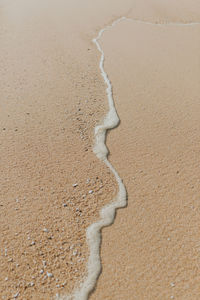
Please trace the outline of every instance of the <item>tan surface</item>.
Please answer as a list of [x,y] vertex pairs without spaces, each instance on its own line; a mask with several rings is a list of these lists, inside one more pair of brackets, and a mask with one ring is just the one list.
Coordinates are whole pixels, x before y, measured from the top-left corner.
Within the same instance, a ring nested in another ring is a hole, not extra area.
[[[85,228],[97,218],[100,207],[111,200],[116,188],[113,178],[108,171],[94,156],[92,152],[94,126],[102,117],[107,109],[104,84],[98,70],[99,54],[91,41],[99,29],[109,24],[115,19],[126,14],[137,19],[158,20],[173,19],[179,6],[171,3],[166,7],[162,1],[105,1],[89,0],[85,1],[25,0],[1,0],[0,5],[0,142],[1,147],[0,160],[0,270],[0,295],[2,299],[10,299],[19,292],[18,299],[50,299],[58,292],[70,292],[83,276],[88,253],[85,241]],[[180,21],[196,20],[199,15],[198,1],[183,1],[179,16]],[[123,176],[124,167],[116,165]],[[53,277],[46,278],[47,272],[53,273]],[[135,254],[130,255],[128,247],[127,254],[131,260]],[[93,195],[87,195],[90,189],[94,190]],[[131,99],[129,93],[127,89],[127,99]],[[78,182],[77,188],[72,186]],[[119,241],[119,235],[114,237]],[[139,94],[142,89],[138,87]],[[130,157],[133,150],[129,152]]]
[[[92,152],[93,136],[93,128],[107,108],[104,92],[104,85],[98,71],[98,56],[91,40],[95,31],[87,37],[89,24],[82,30],[86,16],[82,17],[82,25],[71,16],[78,14],[76,6],[66,7],[62,1],[59,7],[55,1],[38,2],[34,1],[8,1],[1,11],[0,58],[0,106],[0,142],[1,146],[0,169],[0,226],[1,230],[0,241],[1,248],[0,265],[0,299],[10,299],[19,292],[19,299],[47,299],[61,291],[70,292],[76,282],[82,278],[88,253],[85,241],[85,228],[97,218],[100,207],[112,198],[115,193],[115,184],[107,169],[95,157]],[[47,272],[52,273],[53,277],[47,278]],[[94,194],[88,195],[89,190],[93,190]],[[72,186],[77,183],[77,188]]]
[[112,82],[116,107],[121,120],[120,126],[108,135],[108,145],[111,152],[110,159],[124,180],[128,193],[128,208],[118,211],[114,225],[103,230],[102,258],[103,266],[103,272],[98,282],[96,291],[91,298],[92,300],[109,299],[115,300],[146,299],[200,299],[200,290],[199,286],[200,276],[199,235],[200,219],[199,185],[200,175],[199,163],[200,159],[200,125],[199,121],[200,111],[199,99],[200,91],[200,38],[200,26],[160,26],[139,24],[135,22],[124,21],[104,34],[101,44],[105,54],[105,68]]

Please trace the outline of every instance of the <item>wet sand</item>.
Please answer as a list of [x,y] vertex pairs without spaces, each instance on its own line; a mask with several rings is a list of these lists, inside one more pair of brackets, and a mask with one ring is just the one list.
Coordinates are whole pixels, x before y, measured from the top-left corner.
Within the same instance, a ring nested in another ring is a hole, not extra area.
[[[0,4],[0,142],[1,146],[0,167],[0,246],[0,295],[2,299],[51,299],[57,294],[70,294],[85,276],[88,251],[85,235],[86,228],[98,218],[101,207],[110,202],[117,191],[117,185],[109,170],[95,156],[92,151],[94,128],[102,119],[108,109],[104,83],[99,71],[99,54],[92,40],[100,30],[117,18],[126,15],[137,19],[158,21],[175,20],[178,3],[165,5],[159,1],[110,1],[108,5],[106,1],[49,1],[2,0]],[[159,82],[161,74],[168,82],[169,70],[164,73],[160,65],[173,69],[173,65],[163,59],[168,53],[161,55],[162,33],[153,27],[148,34],[145,28],[126,24],[109,33],[112,45],[104,41],[106,53],[106,67],[113,82],[115,99],[122,123],[108,138],[112,162],[126,183],[130,201],[127,209],[119,212],[114,227],[104,230],[105,236],[102,249],[103,273],[92,299],[131,299],[134,294],[142,299],[152,294],[145,288],[156,281],[151,272],[146,278],[145,266],[150,269],[152,265],[150,258],[162,265],[161,254],[152,255],[148,229],[152,226],[155,232],[152,247],[162,252],[164,243],[158,246],[157,240],[168,219],[172,207],[176,212],[171,227],[167,229],[163,241],[168,244],[173,235],[177,236],[180,243],[174,242],[174,251],[179,248],[184,236],[186,250],[196,245],[198,222],[198,205],[196,180],[198,176],[198,116],[198,64],[198,29],[166,29],[166,44],[171,45],[171,56],[179,49],[186,48],[178,62],[174,59],[177,69],[175,81],[181,85],[173,92],[179,96],[174,104],[170,85],[149,91],[155,81]],[[179,16],[179,22],[197,20],[199,16],[198,1],[184,1]],[[169,199],[167,195],[163,204],[164,191],[158,188],[164,178],[151,170],[166,172],[169,183],[166,187],[167,192],[174,181],[174,171],[179,184]],[[170,106],[175,106],[180,115],[172,114],[175,131],[173,138],[169,129],[170,110],[165,99],[171,98]],[[144,40],[138,40],[139,48],[134,42],[135,35],[143,37],[140,32],[159,43],[154,49],[152,39],[147,46]],[[195,257],[187,262],[192,272],[188,274],[196,288],[197,277],[193,276],[193,267],[197,261]],[[172,153],[164,152],[160,144],[176,141]],[[156,129],[149,135],[148,125],[154,126],[157,119],[160,134],[158,139]],[[180,138],[176,120],[176,116],[183,127],[184,138]],[[154,105],[158,100],[160,105],[155,119],[149,116],[149,111],[155,116]],[[181,231],[175,227],[178,213],[183,224]],[[190,270],[183,266],[181,282],[187,285],[184,274]],[[147,76],[146,64],[150,67],[148,73],[156,72],[157,77]],[[151,222],[152,216],[159,228],[158,233]],[[135,98],[140,102],[139,107],[131,102]],[[152,192],[152,183],[156,197],[146,195]],[[162,267],[158,273],[162,280],[164,275]],[[166,281],[160,280],[159,292]],[[153,168],[151,155],[158,167]],[[177,155],[179,147],[184,150],[181,155]],[[192,74],[189,78],[184,77],[185,72]],[[154,211],[159,208],[158,220]],[[155,300],[160,294],[154,290]],[[135,224],[142,225],[139,232]],[[148,181],[144,175],[150,173]],[[192,49],[187,45],[189,38]],[[178,291],[184,289],[181,283]],[[192,225],[187,227],[188,219]],[[137,65],[146,58],[142,65]],[[137,174],[137,181],[132,180]],[[130,239],[125,240],[126,233]],[[141,118],[147,121],[141,123]],[[137,276],[143,276],[141,281]],[[163,293],[168,292],[164,287]],[[170,76],[172,86],[174,82]]]
[[150,299],[199,299],[200,295],[199,280],[199,228],[200,224],[199,217],[200,206],[199,201],[199,188],[200,172],[199,165],[200,125],[199,121],[200,109],[199,101],[200,87],[199,51],[200,47],[200,25],[190,26],[165,25],[160,26],[130,21],[123,21],[104,34],[101,42],[101,46],[105,54],[105,69],[112,83],[115,102],[121,121],[120,126],[116,129],[109,133],[107,141],[111,153],[109,159],[119,172],[127,188],[128,196],[128,207],[118,211],[114,225],[103,230],[103,242],[101,251],[103,267],[103,272],[98,282],[96,290],[90,299]]

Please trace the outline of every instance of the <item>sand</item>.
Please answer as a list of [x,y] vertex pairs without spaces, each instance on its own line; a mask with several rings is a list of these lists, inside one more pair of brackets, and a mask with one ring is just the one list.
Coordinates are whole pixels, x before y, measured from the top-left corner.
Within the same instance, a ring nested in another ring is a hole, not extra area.
[[103,242],[101,251],[103,267],[103,271],[97,284],[97,288],[91,299],[199,299],[200,295],[199,282],[199,223],[199,180],[200,176],[199,163],[200,126],[199,121],[200,108],[199,104],[200,84],[199,52],[200,48],[200,25],[190,26],[165,25],[160,26],[131,21],[123,21],[104,34],[101,44],[105,54],[105,69],[109,76],[113,86],[113,91],[116,107],[121,120],[120,126],[109,133],[107,142],[111,153],[109,159],[119,172],[124,181],[128,194],[128,207],[118,212],[114,225],[103,230]]
[[[111,201],[117,192],[117,184],[109,170],[92,152],[94,128],[102,119],[108,109],[104,82],[99,70],[99,54],[92,40],[100,29],[122,16],[154,22],[178,21],[183,22],[199,21],[200,17],[199,2],[183,0],[181,10],[178,2],[146,1],[76,1],[2,0],[0,4],[0,142],[1,146],[0,167],[0,246],[0,293],[1,299],[52,299],[56,294],[65,295],[71,293],[79,284],[86,274],[86,266],[89,253],[85,235],[86,228],[98,219],[100,208]],[[102,249],[103,272],[92,299],[168,299],[172,294],[181,299],[197,299],[198,291],[198,224],[198,155],[199,37],[199,27],[165,28],[125,22],[104,35],[102,44],[106,57],[106,69],[113,83],[115,100],[122,124],[107,137],[111,152],[110,159],[124,180],[128,190],[129,202],[127,209],[119,212],[115,224],[110,228],[103,231],[104,235]]]
[[[108,169],[98,161],[92,151],[93,141],[93,129],[102,117],[107,108],[105,97],[104,85],[98,71],[98,56],[91,40],[95,32],[90,32],[91,38],[85,37],[86,33],[81,32],[79,23],[70,18],[69,8],[62,3],[60,7],[54,2],[18,1],[14,3],[7,1],[1,12],[1,48],[0,52],[1,76],[0,84],[1,94],[1,179],[0,226],[1,230],[0,283],[0,291],[1,299],[9,299],[19,294],[18,299],[50,299],[58,293],[69,293],[73,290],[75,283],[81,280],[85,271],[88,253],[85,237],[85,230],[98,216],[100,207],[111,200],[116,191],[116,185]],[[46,272],[51,273],[54,277],[48,277]],[[75,9],[70,2],[70,8]],[[93,193],[89,194],[90,189]]]

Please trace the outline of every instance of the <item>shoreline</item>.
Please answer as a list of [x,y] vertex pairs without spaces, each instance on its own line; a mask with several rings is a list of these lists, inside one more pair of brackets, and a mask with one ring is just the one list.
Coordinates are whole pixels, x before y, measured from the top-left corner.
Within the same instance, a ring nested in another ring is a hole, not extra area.
[[[1,78],[0,83],[1,92],[0,101],[2,109],[0,118],[1,130],[0,138],[1,148],[1,187],[0,196],[1,214],[0,223],[1,231],[0,242],[2,246],[0,257],[0,264],[2,271],[0,278],[0,293],[3,299],[15,298],[20,299],[51,299],[57,294],[64,297],[78,287],[86,271],[86,265],[89,255],[84,231],[98,219],[101,208],[110,203],[116,194],[117,189],[116,180],[107,167],[95,157],[93,150],[94,128],[102,119],[108,108],[104,83],[99,72],[99,54],[92,43],[91,38],[112,21],[122,15],[156,22],[174,20],[174,7],[178,7],[177,2],[173,6],[152,1],[147,4],[143,1],[127,1],[117,3],[112,0],[108,2],[88,1],[79,3],[60,1],[59,5],[54,1],[32,1],[18,0],[13,3],[2,0],[1,13],[2,17],[0,33],[1,48],[0,53]],[[198,10],[184,0],[179,16],[179,20],[192,21],[198,16]],[[113,131],[107,138],[111,152],[109,157],[115,167],[115,142],[118,138]],[[113,239],[109,237],[106,250],[104,248],[104,233],[111,229],[103,229],[103,251],[108,251]],[[116,168],[120,173],[125,171],[117,160]],[[114,97],[119,96],[115,92],[120,86],[119,82],[114,86]],[[103,271],[101,278],[106,270],[103,252]],[[91,299],[97,295],[99,284]],[[123,120],[116,132],[121,131]],[[120,240],[119,235],[115,235],[116,241]],[[106,67],[109,62],[106,57]],[[127,153],[122,153],[122,158]],[[116,261],[112,267],[116,267]],[[130,97],[125,93],[125,97]]]
[[[105,68],[112,82],[115,102],[121,121],[120,126],[108,136],[108,145],[110,149],[110,160],[120,172],[128,191],[128,207],[118,211],[116,220],[112,226],[103,230],[103,240],[101,252],[103,270],[91,299],[165,299],[190,299],[198,296],[198,276],[195,267],[198,263],[197,250],[193,249],[198,241],[196,233],[197,227],[197,212],[199,208],[197,198],[198,193],[197,180],[199,174],[197,166],[198,159],[192,153],[197,153],[199,137],[197,113],[198,109],[197,98],[199,87],[197,83],[198,69],[195,62],[198,58],[198,42],[196,38],[199,31],[199,26],[159,26],[126,22],[114,28],[104,36],[102,42],[106,60]],[[188,282],[193,288],[186,287],[183,282]],[[194,190],[190,189],[190,177]],[[130,35],[135,39],[128,39]]]

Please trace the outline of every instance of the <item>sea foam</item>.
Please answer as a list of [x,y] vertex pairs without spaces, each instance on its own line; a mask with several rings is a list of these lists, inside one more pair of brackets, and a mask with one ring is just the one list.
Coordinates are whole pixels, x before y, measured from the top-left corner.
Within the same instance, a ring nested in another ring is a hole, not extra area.
[[95,137],[95,144],[93,150],[97,157],[107,165],[115,177],[118,184],[118,192],[112,202],[101,209],[100,214],[100,220],[92,224],[87,228],[86,235],[90,253],[87,265],[87,276],[80,285],[80,287],[70,296],[59,297],[59,299],[68,300],[87,300],[90,294],[94,289],[101,271],[100,247],[101,243],[101,232],[102,228],[111,225],[113,222],[115,217],[116,209],[124,207],[127,205],[127,192],[122,180],[117,172],[107,158],[109,152],[106,143],[106,135],[107,131],[116,127],[119,123],[119,118],[114,103],[112,89],[112,85],[104,68],[104,60],[105,58],[104,53],[99,43],[99,41],[105,31],[107,31],[120,22],[124,20],[131,21],[138,23],[160,26],[167,26],[165,25],[178,26],[199,25],[200,23],[196,22],[184,23],[152,23],[147,21],[137,20],[125,17],[121,17],[105,28],[100,30],[97,36],[93,41],[101,55],[99,66],[102,76],[107,87],[106,90],[109,107],[109,110],[102,123],[102,124],[96,126],[94,131]]

